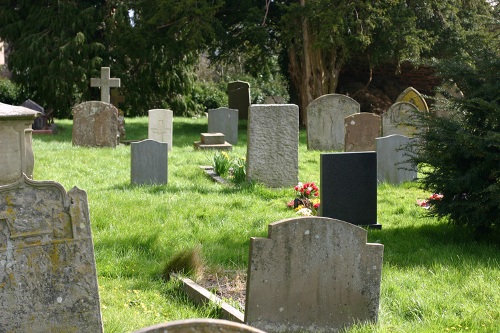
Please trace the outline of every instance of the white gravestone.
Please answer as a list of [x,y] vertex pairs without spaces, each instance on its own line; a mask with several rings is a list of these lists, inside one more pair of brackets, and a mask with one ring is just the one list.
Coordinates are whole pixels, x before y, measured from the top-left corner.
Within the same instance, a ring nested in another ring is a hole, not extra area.
[[168,150],[171,151],[172,150],[173,130],[173,111],[165,109],[153,109],[148,111],[148,139],[160,142],[164,142],[168,144]]

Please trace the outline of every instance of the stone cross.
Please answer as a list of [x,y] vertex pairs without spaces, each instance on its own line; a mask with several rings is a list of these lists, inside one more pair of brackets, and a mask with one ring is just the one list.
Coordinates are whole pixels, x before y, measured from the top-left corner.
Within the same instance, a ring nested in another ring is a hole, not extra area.
[[101,93],[101,101],[104,102],[110,103],[110,87],[120,87],[120,78],[110,78],[110,67],[101,67],[101,78],[91,78],[91,87],[100,87]]

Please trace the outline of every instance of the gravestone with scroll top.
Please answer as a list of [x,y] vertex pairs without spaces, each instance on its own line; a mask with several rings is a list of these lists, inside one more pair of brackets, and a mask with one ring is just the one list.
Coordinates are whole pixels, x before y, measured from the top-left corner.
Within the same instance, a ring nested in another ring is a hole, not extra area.
[[171,151],[172,150],[173,130],[173,111],[166,109],[153,109],[148,111],[148,139],[160,142],[168,143],[168,150]]
[[87,199],[86,192],[75,187],[68,192],[58,183],[51,181],[33,181],[24,176],[17,182],[0,187],[0,332],[68,332],[97,333],[102,332],[102,327],[96,271]]
[[389,107],[389,108],[386,112],[382,114],[382,136],[388,136],[394,134],[404,135],[412,138],[417,131],[416,127],[411,124],[415,121],[415,116],[417,112],[420,112],[417,107],[413,104],[408,102],[397,102]]
[[245,323],[270,333],[279,332],[337,332],[358,322],[376,322],[378,317],[382,263],[383,263],[383,245],[367,243],[367,231],[360,227],[335,219],[320,217],[299,217],[271,223],[268,227],[268,238],[251,238],[246,296]]
[[360,106],[358,102],[348,96],[337,94],[328,94],[317,98],[308,105],[307,110],[307,144],[309,150],[322,150],[320,151],[336,150],[343,151],[345,146],[345,134],[344,121],[345,117],[360,112]]

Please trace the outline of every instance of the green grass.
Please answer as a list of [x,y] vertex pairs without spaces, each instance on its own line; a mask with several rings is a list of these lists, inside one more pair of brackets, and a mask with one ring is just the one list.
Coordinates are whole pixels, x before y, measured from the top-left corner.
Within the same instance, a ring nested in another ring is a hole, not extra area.
[[[35,136],[33,140],[35,159],[34,179],[39,180],[56,180],[67,189],[76,186],[87,191],[90,211],[103,319],[105,332],[130,332],[139,328],[171,320],[215,316],[214,308],[196,306],[187,299],[175,281],[165,282],[161,277],[165,264],[178,253],[189,249],[200,248],[207,271],[228,270],[246,270],[250,236],[267,237],[267,224],[295,215],[285,204],[293,198],[293,188],[270,189],[260,185],[229,186],[215,183],[201,171],[199,165],[211,165],[213,152],[193,150],[193,144],[207,128],[207,119],[174,118],[173,148],[169,155],[169,185],[136,186],[130,185],[130,146],[121,145],[114,149],[73,147],[71,143],[72,122],[68,120],[58,120],[59,133],[53,136]],[[383,225],[383,230],[368,230],[369,242],[379,242],[385,245],[379,319],[378,324],[353,326],[348,332],[499,332],[500,272],[498,244],[476,242],[468,232],[426,216],[424,210],[415,204],[416,198],[426,198],[429,194],[422,191],[413,183],[396,187],[384,184],[378,187],[378,222]],[[301,131],[299,153],[299,181],[315,181],[320,187],[319,152],[307,150],[305,131]],[[127,139],[143,139],[147,137],[147,118],[126,119]],[[246,156],[246,123],[241,121],[238,145],[234,147],[231,156]]]

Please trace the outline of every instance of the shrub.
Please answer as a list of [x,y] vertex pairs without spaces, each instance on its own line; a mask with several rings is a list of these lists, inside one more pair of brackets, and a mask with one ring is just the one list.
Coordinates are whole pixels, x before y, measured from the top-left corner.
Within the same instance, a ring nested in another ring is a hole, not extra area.
[[16,84],[7,79],[0,79],[0,102],[2,103],[14,105],[18,105],[22,103],[22,101],[20,101],[20,93],[18,88]]

